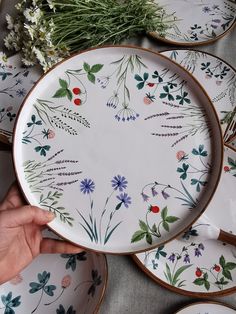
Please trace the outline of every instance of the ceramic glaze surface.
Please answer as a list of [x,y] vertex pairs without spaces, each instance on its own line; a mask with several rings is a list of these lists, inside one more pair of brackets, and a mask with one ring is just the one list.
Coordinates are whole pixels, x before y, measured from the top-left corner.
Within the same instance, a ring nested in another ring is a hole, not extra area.
[[212,303],[204,302],[206,303],[199,303],[188,306],[185,308],[177,312],[176,314],[234,314],[235,312],[235,310],[228,307],[220,304]]
[[162,34],[156,34],[160,39],[162,38],[176,44],[195,45],[216,39],[227,31],[234,24],[235,20],[236,5],[234,0],[158,0],[157,3],[163,7],[168,15],[170,15],[169,20],[174,18],[175,20],[167,31]]
[[19,108],[28,92],[33,86],[42,74],[42,70],[37,66],[30,68],[26,68],[22,67],[20,54],[16,54],[6,60],[1,51],[0,53],[0,134],[10,141],[12,140],[12,135],[17,113],[18,113]]
[[32,264],[14,278],[0,287],[0,294],[1,298],[0,305],[0,313],[22,314],[29,313],[65,314],[88,313],[94,313],[101,301],[106,280],[107,274],[105,255],[94,254],[83,252],[78,254],[66,254],[60,255],[54,254],[46,255],[40,255],[34,260]]
[[[198,294],[205,293],[215,293],[222,294],[230,288],[236,289],[236,250],[233,246],[224,244],[219,241],[211,239],[204,239],[198,240],[199,235],[207,230],[208,225],[197,221],[188,231],[184,233],[183,237],[172,241],[164,246],[158,248],[141,254],[137,254],[136,256],[145,271],[152,274],[162,284],[167,284],[170,289],[174,287],[178,289],[178,292]],[[236,177],[234,176],[235,172],[236,152],[225,146],[224,161],[224,169],[219,186],[204,215],[208,217],[212,224],[226,231],[231,232],[236,234],[235,211],[236,207],[235,184]]]
[[196,78],[202,85],[208,94],[210,96],[218,115],[222,128],[223,133],[225,132],[228,124],[231,120],[234,114],[236,98],[236,71],[229,65],[220,59],[204,52],[189,50],[179,50],[171,50],[162,53],[178,63],[195,76]]
[[[119,253],[129,253],[150,248],[174,237],[197,218],[206,206],[217,184],[221,166],[221,133],[216,114],[208,98],[194,79],[183,69],[165,57],[146,50],[124,47],[109,47],[88,51],[66,60],[46,75],[33,90],[20,112],[14,143],[14,160],[20,184],[29,202],[54,212],[58,216],[49,226],[64,237],[83,246],[100,251]],[[214,167],[214,176],[208,175]]]

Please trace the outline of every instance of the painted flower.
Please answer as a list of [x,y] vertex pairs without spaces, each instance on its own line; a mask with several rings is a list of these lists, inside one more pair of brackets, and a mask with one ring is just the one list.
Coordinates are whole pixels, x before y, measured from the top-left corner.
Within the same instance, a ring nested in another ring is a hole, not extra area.
[[204,6],[202,10],[204,13],[208,13],[212,10],[208,7],[206,6],[205,7]]
[[150,211],[154,213],[159,213],[160,209],[158,206],[150,206]]
[[155,189],[155,187],[154,185],[151,189],[152,195],[154,198],[157,194],[158,196],[158,193]]
[[121,202],[127,209],[131,203],[131,199],[130,195],[129,197],[127,193],[121,193],[121,194],[117,196],[117,199],[121,201]]
[[123,108],[117,112],[116,116],[115,114],[115,119],[119,121],[125,122],[126,121],[132,121],[137,120],[135,119],[139,117],[139,114],[134,111],[134,110],[129,108],[128,104],[123,104]]
[[144,202],[147,202],[149,200],[149,196],[143,192],[142,191],[141,195],[143,199]]
[[197,267],[195,273],[195,274],[197,277],[201,277],[202,276],[202,272],[200,268]]
[[188,263],[190,263],[190,258],[188,254],[185,254],[183,261],[183,262],[187,264]]
[[187,159],[188,155],[183,151],[179,151],[176,153],[176,157],[178,161],[182,161]]
[[118,105],[119,103],[119,98],[117,93],[115,91],[114,95],[109,98],[107,102],[107,106],[115,109]]
[[155,96],[150,94],[151,93],[146,93],[146,95],[143,100],[144,104],[148,105],[152,103],[156,99]]
[[21,89],[16,90],[16,95],[19,97],[24,97],[25,96],[27,92],[25,88],[21,88]]
[[126,189],[128,182],[124,176],[116,175],[118,176],[113,176],[115,177],[111,180],[112,186],[116,191],[118,188],[121,193],[124,189]]
[[175,260],[175,254],[173,253],[168,257],[168,261],[169,259],[173,264]]
[[199,248],[195,248],[194,252],[195,250],[195,256],[197,257],[202,256],[201,250]]
[[44,134],[43,137],[44,138],[51,139],[55,137],[55,132],[54,131],[49,129],[47,130],[44,129],[42,132]]
[[65,275],[67,276],[64,276],[61,282],[62,289],[63,288],[68,288],[70,286],[72,279],[70,275]]
[[99,77],[101,78],[97,78],[97,80],[100,85],[103,89],[106,88],[109,83],[110,79],[110,77]]
[[161,192],[164,199],[166,199],[170,197],[170,195],[163,190]]
[[[22,82],[22,79],[16,79],[16,85],[20,84],[21,86]],[[24,75],[24,74],[23,73],[23,75]]]
[[204,250],[205,248],[203,244],[201,242],[198,246],[198,247],[200,250]]
[[14,107],[10,106],[6,109],[6,112],[9,112],[13,110],[13,108]]
[[93,193],[93,192],[95,188],[95,183],[90,179],[85,179],[81,181],[80,185],[80,189],[82,193],[87,194]]

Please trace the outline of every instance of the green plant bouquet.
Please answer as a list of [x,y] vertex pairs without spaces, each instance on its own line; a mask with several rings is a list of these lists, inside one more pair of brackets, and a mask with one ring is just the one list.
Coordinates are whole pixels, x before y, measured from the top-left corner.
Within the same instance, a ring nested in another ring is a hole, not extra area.
[[14,19],[9,15],[6,16],[9,33],[4,39],[6,47],[11,50],[22,51],[23,56],[22,60],[25,65],[29,66],[39,62],[45,71],[61,60],[65,57],[74,52],[106,44],[116,44],[137,34],[143,32],[157,31],[162,36],[170,25],[173,20],[171,16],[166,15],[165,10],[152,0],[21,0],[16,6],[18,15]]

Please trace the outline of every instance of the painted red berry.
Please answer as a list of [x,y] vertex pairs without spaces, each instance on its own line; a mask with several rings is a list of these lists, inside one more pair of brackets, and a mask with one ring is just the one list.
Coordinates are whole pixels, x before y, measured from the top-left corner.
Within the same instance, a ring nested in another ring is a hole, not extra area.
[[144,100],[144,104],[149,105],[153,102],[152,101],[150,98],[146,97],[144,97],[143,102]]
[[73,92],[75,95],[79,95],[81,92],[80,88],[76,87],[77,88],[73,88]]
[[156,84],[152,83],[149,83],[147,85],[150,87],[152,87]]
[[221,268],[220,267],[220,266],[215,264],[213,269],[217,272],[219,272]]
[[158,213],[160,210],[161,209],[157,206],[151,206],[150,210],[154,213]]
[[227,166],[224,166],[224,170],[225,172],[229,172],[230,170],[231,169]]
[[197,277],[201,277],[202,273],[201,269],[199,268],[197,268],[195,272],[195,274]]
[[74,104],[78,106],[81,105],[81,99],[77,98],[74,100]]

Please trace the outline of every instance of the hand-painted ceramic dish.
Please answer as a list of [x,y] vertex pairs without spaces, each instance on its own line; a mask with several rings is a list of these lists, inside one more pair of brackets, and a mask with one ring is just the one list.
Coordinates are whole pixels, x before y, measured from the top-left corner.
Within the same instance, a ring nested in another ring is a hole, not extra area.
[[162,33],[153,32],[149,34],[154,37],[163,41],[179,45],[190,46],[204,44],[214,41],[225,35],[226,32],[233,28],[235,21],[236,5],[234,0],[158,0],[157,3],[164,8],[166,15],[165,19],[168,21],[173,20],[171,23],[170,28]]
[[4,54],[0,51],[0,140],[10,142],[12,141],[13,129],[16,118],[17,113],[26,95],[42,74],[42,70],[38,67],[26,68],[22,67],[20,54],[17,54],[7,59]]
[[44,313],[51,314],[58,313],[56,314],[97,313],[97,312],[103,298],[107,279],[107,274],[106,257],[101,254],[83,252],[78,254],[65,254],[61,255],[55,254],[41,255],[36,258],[32,264],[10,281],[0,286],[0,309],[6,313],[32,313],[39,314]]
[[[14,143],[14,161],[18,179],[24,193],[29,202],[54,212],[58,217],[49,225],[59,235],[79,245],[96,251],[116,253],[131,253],[149,249],[175,237],[194,222],[205,209],[214,193],[220,176],[223,150],[221,132],[216,113],[208,96],[198,83],[188,72],[165,56],[145,49],[121,46],[117,47],[113,46],[90,50],[74,56],[61,63],[45,75],[38,83],[26,99],[21,109],[15,130]],[[214,176],[209,175],[214,168]]]
[[236,310],[236,309],[233,308],[221,303],[208,301],[209,302],[197,302],[193,304],[187,306],[181,309],[180,311],[176,312],[176,314],[234,314]]
[[[209,227],[197,221],[189,230],[184,233],[183,237],[172,241],[164,246],[161,246],[157,249],[153,250],[134,256],[134,259],[144,272],[146,273],[157,282],[167,288],[181,294],[194,296],[209,297],[209,295],[222,295],[232,293],[236,291],[236,248],[216,240],[209,239],[198,241],[199,234]],[[226,231],[236,234],[236,197],[235,192],[236,176],[236,151],[226,146],[225,147],[223,174],[220,181],[219,187],[205,213],[213,225],[217,226]],[[186,164],[189,164],[187,159]]]
[[[234,114],[236,107],[236,70],[230,65],[218,57],[212,55],[201,51],[180,49],[176,50],[163,51],[162,53],[181,65],[187,70],[194,75],[197,80],[202,84],[209,95],[214,105],[221,123],[223,133],[225,133],[226,129]],[[225,136],[224,140],[227,140],[227,136]]]

